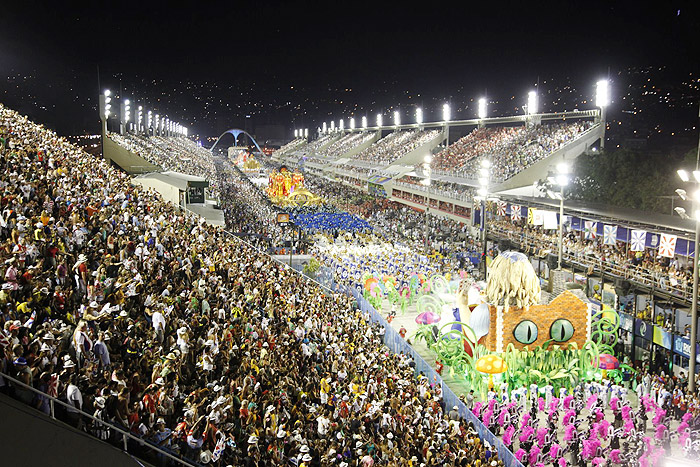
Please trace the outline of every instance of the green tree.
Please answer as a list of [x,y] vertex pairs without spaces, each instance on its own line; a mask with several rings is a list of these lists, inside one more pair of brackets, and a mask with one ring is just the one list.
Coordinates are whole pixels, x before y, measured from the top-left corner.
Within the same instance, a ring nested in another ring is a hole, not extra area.
[[575,177],[568,188],[568,197],[572,199],[669,214],[671,203],[668,197],[674,195],[674,191],[679,185],[676,174],[678,167],[689,165],[684,162],[689,158],[689,154],[667,154],[656,152],[644,152],[625,149],[618,149],[611,151],[603,151],[581,155],[576,160],[574,168]]

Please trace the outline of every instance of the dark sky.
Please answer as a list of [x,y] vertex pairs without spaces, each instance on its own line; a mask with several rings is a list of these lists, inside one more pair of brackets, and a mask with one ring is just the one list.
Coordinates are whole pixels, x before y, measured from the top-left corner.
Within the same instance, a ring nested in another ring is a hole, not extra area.
[[[698,9],[692,2],[647,2],[592,1],[584,2],[399,2],[325,2],[321,3],[237,1],[215,4],[211,2],[188,2],[184,8],[173,2],[5,2],[0,13],[0,71],[36,70],[46,82],[72,72],[78,76],[75,92],[82,98],[95,97],[98,64],[105,84],[121,77],[125,82],[159,80],[169,83],[191,80],[255,88],[269,96],[278,86],[303,88],[308,95],[321,94],[331,87],[354,89],[354,99],[367,105],[376,98],[377,89],[408,90],[430,96],[448,96],[463,86],[475,91],[505,89],[509,92],[523,91],[541,76],[580,76],[593,81],[610,67],[662,64],[684,70],[697,68],[700,52]],[[325,109],[308,109],[310,121],[316,118],[314,111],[324,113]],[[236,100],[220,89],[224,99]]]

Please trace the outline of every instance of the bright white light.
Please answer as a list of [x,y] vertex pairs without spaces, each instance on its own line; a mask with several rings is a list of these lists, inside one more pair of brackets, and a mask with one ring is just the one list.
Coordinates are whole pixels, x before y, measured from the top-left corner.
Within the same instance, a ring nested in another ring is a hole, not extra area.
[[487,103],[485,98],[480,98],[478,101],[478,119],[482,119],[486,118],[487,114]]
[[395,126],[399,126],[400,124],[400,115],[399,111],[394,111],[394,124]]
[[488,178],[479,178],[478,181],[481,186],[487,186],[488,184]]
[[483,167],[479,169],[479,173],[480,177],[488,177],[489,173],[489,171],[487,168],[483,168]]
[[130,102],[127,98],[124,103],[128,106],[130,103]]
[[569,165],[564,162],[560,162],[557,166],[557,172],[560,174],[568,174],[570,170],[570,169]]
[[682,200],[687,200],[688,198],[686,190],[682,189],[677,189],[676,188],[675,193],[677,193]]
[[364,128],[362,129],[367,128],[367,117],[365,116],[363,116],[361,120],[361,127]]
[[345,120],[341,119],[339,121],[339,130],[342,131],[344,130],[344,121]]
[[333,132],[335,131],[335,125],[334,121],[331,121],[330,124],[330,131]]
[[430,164],[432,161],[432,156],[430,155],[426,155],[424,158],[424,162],[428,164]]
[[350,129],[353,130],[355,129],[355,121],[354,117],[351,117],[350,120]]
[[608,106],[610,102],[609,93],[609,83],[606,79],[604,80],[599,80],[596,84],[596,106],[601,108]]
[[383,125],[383,121],[382,116],[381,114],[377,114],[376,123],[377,127],[382,127]]
[[698,170],[696,170],[692,172],[693,176],[697,182],[700,182],[700,171]]
[[561,175],[557,175],[556,180],[557,185],[562,186],[567,186],[569,182],[569,177],[564,174],[559,174]]
[[688,172],[685,170],[681,169],[677,171],[677,173],[678,175],[683,182],[687,182],[690,180]]
[[298,130],[294,130],[294,137],[297,138],[298,138]]
[[324,135],[327,131],[327,123],[325,122],[323,122],[322,127],[322,133],[324,133]]
[[443,104],[443,121],[447,122],[448,121],[449,121],[451,117],[451,113],[449,104],[448,103],[444,103],[446,104]]
[[700,190],[697,190],[693,195],[693,196],[696,201],[700,201]]
[[532,115],[537,113],[538,109],[538,100],[536,91],[530,91],[528,94],[528,106],[527,110],[528,114]]
[[105,97],[109,97],[111,95],[111,91],[107,89],[107,90],[104,91],[104,95]]
[[700,210],[696,210],[695,213],[695,219],[696,221],[700,221]]
[[142,106],[138,106],[138,110],[141,111],[143,110],[143,107]]
[[486,197],[488,194],[488,190],[485,188],[481,188],[477,190],[477,194],[482,197]]
[[423,116],[422,109],[420,108],[416,108],[416,121],[419,125],[423,123]]
[[487,159],[482,159],[481,164],[482,167],[487,169],[491,167],[491,164],[489,160]]
[[308,129],[307,127],[304,131],[304,134],[307,139],[308,137]]

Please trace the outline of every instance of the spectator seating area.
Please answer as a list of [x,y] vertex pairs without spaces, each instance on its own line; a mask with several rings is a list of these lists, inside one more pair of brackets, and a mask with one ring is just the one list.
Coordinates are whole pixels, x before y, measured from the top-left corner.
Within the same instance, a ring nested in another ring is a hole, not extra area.
[[[329,292],[248,245],[130,183],[129,177],[5,107],[0,106],[0,126],[9,136],[0,161],[3,187],[0,260],[3,265],[0,307],[0,370],[24,383],[170,451],[203,464],[230,465],[420,465],[503,465],[493,449],[483,444],[472,427],[450,415],[441,402],[440,388],[424,378],[416,379],[409,357],[391,354],[383,344],[379,329],[344,296]],[[121,446],[121,437],[70,410],[57,416],[105,441]],[[48,414],[48,400],[0,377],[0,390]]]
[[471,179],[477,179],[482,158],[488,158],[491,162],[491,181],[504,181],[542,159],[579,136],[585,131],[592,127],[593,123],[588,121],[538,125],[530,128],[524,126],[512,127],[490,127],[478,128],[435,155],[431,167],[439,173],[460,176]]
[[438,136],[439,132],[438,130],[421,131],[417,130],[399,130],[391,133],[352,158],[355,160],[370,162],[376,165],[387,166],[417,148]]

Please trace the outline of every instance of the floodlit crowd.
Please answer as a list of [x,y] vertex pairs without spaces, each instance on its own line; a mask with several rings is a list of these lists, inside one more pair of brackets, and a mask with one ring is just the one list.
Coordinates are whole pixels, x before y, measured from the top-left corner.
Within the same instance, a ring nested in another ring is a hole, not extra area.
[[320,151],[320,155],[328,158],[335,159],[360,146],[366,143],[376,136],[373,132],[361,132],[357,133],[349,133]]
[[173,171],[206,178],[211,181],[209,188],[214,195],[218,194],[218,187],[216,183],[216,171],[209,151],[196,143],[186,138],[137,135],[129,133],[122,135],[115,133],[109,133],[108,137],[121,146],[134,153],[166,171]]
[[491,162],[490,177],[492,181],[503,181],[522,171],[578,137],[585,131],[592,127],[593,123],[588,121],[569,123],[545,124],[530,127],[520,126],[516,127],[478,128],[434,156],[431,168],[452,175],[456,175],[473,179],[477,179],[482,159],[487,159]]
[[[691,294],[692,278],[692,264],[679,261],[678,257],[670,258],[658,256],[653,249],[647,248],[643,251],[631,251],[625,242],[617,242],[613,245],[605,245],[602,238],[582,239],[580,233],[572,231],[564,236],[563,251],[566,258],[589,267],[600,268],[601,264],[612,272],[645,285],[657,287],[677,294],[686,295]],[[529,247],[531,253],[557,252],[558,247],[558,230],[546,231],[542,227],[502,220],[489,222],[489,228],[509,238]]]
[[0,376],[0,390],[46,413],[50,411],[49,395],[67,403],[67,409],[56,406],[56,416],[106,441],[121,445],[121,434],[82,415],[80,410],[126,430],[150,444],[205,464],[227,465],[368,466],[375,465],[502,465],[495,451],[481,442],[473,429],[441,405],[440,388],[414,376],[413,363],[407,356],[391,354],[382,343],[380,329],[355,309],[347,297],[329,293],[264,254],[162,201],[160,197],[130,184],[129,177],[10,110],[0,106],[0,132],[3,142],[0,180],[3,186],[0,260],[4,266],[0,294],[0,371],[37,391]]
[[391,133],[363,151],[352,157],[356,160],[371,162],[378,165],[386,166],[397,160],[417,148],[436,138],[440,134],[438,130],[421,131],[417,130],[399,130]]

